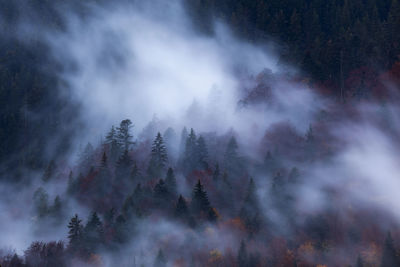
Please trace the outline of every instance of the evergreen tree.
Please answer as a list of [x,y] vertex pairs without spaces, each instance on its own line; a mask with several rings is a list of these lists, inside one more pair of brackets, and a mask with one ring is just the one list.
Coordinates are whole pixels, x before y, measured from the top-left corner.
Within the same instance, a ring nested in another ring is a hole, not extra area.
[[176,206],[175,213],[174,212],[175,217],[182,219],[187,219],[189,216],[189,212],[186,201],[185,200],[182,196],[183,195],[180,195],[177,202]]
[[206,144],[204,138],[201,136],[200,136],[197,141],[197,154],[199,167],[203,169],[208,169],[208,162],[207,164],[208,156],[208,152]]
[[237,259],[238,265],[240,267],[248,267],[248,256],[246,246],[247,245],[243,242],[245,241],[241,241],[240,247],[238,253]]
[[73,173],[74,172],[70,171],[68,179],[67,192],[67,194],[71,196],[75,194],[76,192],[76,182],[73,177]]
[[198,164],[198,157],[197,142],[197,138],[193,128],[192,128],[186,140],[184,155],[183,162],[183,167],[186,172],[190,172],[196,168]]
[[117,162],[116,168],[115,173],[116,171],[116,178],[121,181],[126,181],[129,179],[130,175],[130,173],[133,162],[128,152],[128,150],[124,150],[123,154],[120,157]]
[[61,221],[63,213],[63,206],[60,197],[57,195],[54,200],[54,202],[50,210],[51,215],[59,221]]
[[116,131],[114,126],[112,126],[109,132],[106,137],[106,143],[109,147],[110,155],[112,162],[115,162],[119,156],[121,147],[120,144],[118,140],[117,131]]
[[178,139],[176,134],[173,128],[169,127],[164,133],[163,135],[163,139],[167,150],[168,152],[168,156],[171,162],[174,162],[177,158],[178,155],[177,154],[178,151],[176,146],[178,145]]
[[56,169],[56,165],[54,160],[51,160],[46,169],[43,175],[42,180],[46,182],[50,180],[54,175]]
[[171,196],[175,198],[177,195],[177,184],[173,169],[171,168],[169,168],[167,172],[167,177],[166,175],[165,183],[168,191],[171,195]]
[[154,194],[155,202],[158,207],[162,207],[164,208],[168,206],[168,202],[170,201],[170,193],[163,179],[160,179],[158,183],[155,185],[154,190]]
[[84,149],[81,153],[79,157],[79,163],[81,167],[81,170],[87,171],[93,164],[94,152],[93,145],[92,147],[91,143],[87,143],[87,144]]
[[158,253],[153,266],[156,267],[165,267],[167,266],[167,262],[163,253],[161,249],[158,252]]
[[100,166],[102,168],[107,168],[108,166],[108,161],[107,156],[105,150],[102,155]]
[[214,222],[217,216],[211,206],[206,192],[203,188],[203,186],[200,181],[199,179],[193,190],[192,196],[191,209],[193,213],[205,219],[207,219]]
[[219,180],[220,172],[219,165],[220,164],[216,163],[214,172],[213,173],[213,178],[214,182],[217,182]]
[[48,195],[46,191],[41,187],[39,187],[35,192],[33,198],[35,212],[39,218],[43,218],[43,217],[47,216],[48,212],[49,212],[48,201],[49,196]]
[[116,242],[122,244],[126,243],[129,239],[129,230],[126,219],[125,219],[123,215],[119,215],[116,219],[115,228],[115,233],[114,238]]
[[399,261],[398,257],[396,253],[396,249],[395,249],[393,240],[390,232],[389,232],[386,237],[385,242],[383,248],[381,263],[381,267],[388,267],[399,266]]
[[164,144],[163,139],[160,133],[158,133],[154,141],[152,146],[151,157],[148,169],[148,173],[152,178],[161,176],[161,173],[165,166],[168,160],[168,158],[166,148]]
[[134,183],[140,181],[141,177],[141,173],[138,167],[136,162],[134,162],[130,176],[132,182]]
[[120,147],[122,147],[123,150],[125,150],[129,151],[132,144],[133,146],[134,142],[132,141],[133,137],[131,134],[131,130],[133,127],[132,122],[128,119],[124,119],[126,120],[121,121],[120,125],[117,129],[117,134],[116,138]]
[[258,199],[256,193],[256,188],[254,182],[254,181],[251,177],[248,187],[242,208],[241,209],[239,215],[242,220],[243,220],[247,230],[250,236],[252,236],[259,231],[260,227],[261,227],[260,214],[260,208],[258,203]]
[[239,172],[241,168],[241,161],[238,154],[238,146],[236,140],[234,136],[233,135],[230,139],[225,152],[224,157],[224,165],[226,170],[231,174],[235,174]]
[[76,252],[80,250],[82,248],[83,242],[83,232],[82,219],[81,221],[76,213],[75,216],[71,218],[71,219],[68,225],[69,230],[68,234],[69,242],[69,248],[72,252]]
[[189,210],[186,200],[180,195],[177,202],[174,213],[175,218],[185,223],[191,227],[195,227],[196,223]]
[[90,216],[86,225],[84,228],[84,238],[86,249],[91,252],[94,252],[97,247],[102,243],[103,239],[104,231],[102,223],[96,212],[93,212]]
[[185,126],[182,130],[180,139],[179,150],[179,161],[182,162],[183,162],[185,154],[186,145],[186,141],[188,137],[188,132],[186,127]]
[[270,151],[268,151],[264,159],[264,170],[270,174],[274,173],[279,167],[279,164],[277,160],[272,154]]
[[364,264],[362,259],[360,255],[358,255],[356,265],[356,267],[364,267]]

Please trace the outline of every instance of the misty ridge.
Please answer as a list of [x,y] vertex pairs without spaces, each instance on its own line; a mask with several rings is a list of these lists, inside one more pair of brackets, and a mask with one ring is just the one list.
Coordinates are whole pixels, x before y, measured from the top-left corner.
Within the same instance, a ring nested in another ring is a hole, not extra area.
[[[286,59],[287,51],[276,34],[248,39],[236,22],[250,14],[252,4],[241,0],[243,15],[235,11],[230,20],[222,14],[229,4],[219,10],[215,1],[150,1],[53,1],[1,2],[0,76],[1,121],[0,174],[0,266],[203,266],[400,266],[400,214],[399,209],[400,135],[398,63],[381,70],[379,76],[364,66],[321,82],[311,78],[309,65],[297,65]],[[394,0],[386,11],[388,25],[399,23],[391,10],[400,5]],[[252,27],[243,21],[247,33]],[[297,17],[289,12],[290,22]],[[380,13],[387,7],[378,5]]]

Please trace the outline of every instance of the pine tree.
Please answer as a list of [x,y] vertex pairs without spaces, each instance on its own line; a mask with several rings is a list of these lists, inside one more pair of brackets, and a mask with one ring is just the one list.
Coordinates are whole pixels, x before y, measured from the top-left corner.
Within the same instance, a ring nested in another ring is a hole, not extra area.
[[116,213],[115,208],[112,208],[108,210],[104,215],[104,226],[107,227],[113,227]]
[[259,211],[259,209],[258,200],[256,195],[255,186],[253,178],[251,178],[249,183],[244,201],[242,208],[240,212],[240,217],[245,220],[256,215]]
[[129,230],[127,224],[127,222],[123,215],[119,215],[116,219],[115,228],[115,233],[114,238],[116,242],[122,244],[126,243],[129,239]]
[[60,197],[57,195],[54,200],[54,202],[51,208],[50,207],[50,212],[52,216],[58,220],[62,219],[63,211],[63,206]]
[[167,262],[163,253],[161,249],[158,252],[158,253],[153,266],[156,267],[163,267],[167,266],[166,264]]
[[219,180],[220,172],[219,165],[220,164],[216,163],[214,172],[213,173],[213,178],[214,182],[217,182]]
[[152,146],[151,157],[148,169],[148,174],[153,178],[162,176],[161,175],[162,171],[166,165],[168,158],[166,148],[164,144],[163,139],[160,133],[158,133],[154,141]]
[[173,128],[169,127],[164,133],[163,136],[164,142],[167,150],[169,154],[170,161],[174,162],[177,158],[177,147],[176,147],[178,144],[177,136]]
[[396,249],[395,249],[393,240],[390,232],[389,232],[386,237],[383,249],[381,263],[381,267],[388,267],[399,266],[399,260],[396,254]]
[[51,160],[46,169],[43,175],[42,180],[46,182],[50,180],[54,175],[54,173],[56,169],[56,165],[54,160]]
[[47,216],[48,212],[49,212],[48,201],[49,196],[48,195],[46,191],[41,187],[39,187],[35,192],[33,198],[34,205],[36,214],[37,214],[39,218],[43,218],[43,217]]
[[83,242],[83,232],[82,219],[81,221],[76,213],[75,216],[71,218],[71,219],[68,225],[69,230],[68,234],[69,242],[69,248],[72,252],[76,252],[82,248]]
[[116,138],[120,147],[122,147],[123,150],[127,150],[129,151],[132,144],[133,146],[134,142],[132,141],[133,137],[131,134],[131,130],[133,127],[132,122],[128,119],[124,119],[126,120],[121,121],[120,125],[117,129],[117,134]]
[[115,173],[116,171],[116,178],[121,181],[126,181],[128,180],[130,176],[130,172],[131,168],[133,162],[129,155],[128,150],[124,150],[123,154],[120,157],[117,162],[116,168]]
[[237,259],[238,265],[240,267],[247,267],[248,257],[247,253],[246,244],[245,245],[244,241],[241,241],[240,247],[238,253]]
[[171,196],[175,198],[177,194],[177,184],[175,176],[172,168],[169,168],[167,172],[167,175],[165,181],[166,186],[168,190],[171,195]]
[[76,190],[76,182],[73,177],[73,173],[74,172],[70,171],[68,179],[67,192],[68,196],[69,194],[70,196],[75,194]]
[[87,143],[87,144],[84,149],[81,153],[79,157],[79,163],[81,167],[82,170],[88,170],[92,165],[93,164],[94,152],[93,145],[92,147],[91,143]]
[[118,141],[117,133],[114,126],[112,126],[109,132],[106,137],[106,143],[109,147],[110,155],[112,162],[115,162],[117,159],[119,155],[121,147]]
[[174,212],[175,217],[182,219],[187,219],[189,216],[189,212],[186,201],[185,200],[182,196],[183,195],[180,195],[177,202],[176,206],[175,213]]
[[139,181],[141,177],[141,174],[136,162],[134,162],[130,176],[131,179],[134,183]]
[[264,165],[263,163],[264,170],[268,172],[270,174],[274,173],[279,167],[278,161],[277,160],[272,154],[270,151],[268,151],[264,159]]
[[231,174],[235,174],[240,170],[241,166],[241,161],[238,154],[238,146],[236,140],[234,136],[233,135],[230,139],[225,152],[224,157],[224,165],[226,170]]
[[170,199],[170,192],[169,192],[165,183],[163,179],[160,179],[158,183],[155,185],[154,190],[154,196],[156,204],[159,207],[163,207],[163,208],[167,207],[167,205]]
[[190,172],[196,168],[198,164],[198,157],[197,142],[197,138],[193,128],[192,128],[186,140],[184,155],[183,162],[183,167],[186,172]]
[[102,155],[100,166],[100,168],[107,168],[108,164],[108,161],[107,156],[105,150]]
[[358,255],[356,265],[356,267],[364,267],[364,264],[362,259],[360,255]]
[[239,215],[242,220],[243,220],[247,230],[250,236],[252,236],[259,231],[259,229],[261,225],[260,218],[260,208],[258,203],[258,199],[256,193],[256,188],[254,182],[254,181],[251,177],[248,187],[242,208],[241,209]]
[[211,206],[206,192],[203,188],[203,186],[200,181],[199,179],[198,182],[195,186],[193,190],[192,196],[191,209],[193,213],[203,218],[205,218],[212,221],[212,220],[216,219],[216,215]]
[[208,156],[208,152],[206,144],[204,138],[201,136],[200,136],[197,141],[197,155],[199,167],[203,169],[208,169],[208,162],[207,164]]
[[97,247],[102,243],[103,239],[104,231],[102,223],[96,212],[93,212],[90,216],[86,225],[84,229],[84,239],[86,248],[91,252],[94,252]]
[[184,161],[186,145],[186,141],[188,137],[188,132],[186,127],[185,126],[182,130],[180,139],[179,152],[179,161],[182,163]]

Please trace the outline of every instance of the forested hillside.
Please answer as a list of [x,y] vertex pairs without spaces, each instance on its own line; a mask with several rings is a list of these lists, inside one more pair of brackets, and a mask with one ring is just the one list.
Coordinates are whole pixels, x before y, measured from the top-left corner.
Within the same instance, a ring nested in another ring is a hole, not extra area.
[[281,56],[283,61],[289,61],[302,69],[317,81],[328,82],[332,90],[337,92],[340,87],[340,82],[347,79],[355,71],[362,69],[366,72],[371,72],[376,75],[392,68],[400,53],[399,39],[400,33],[400,3],[396,0],[357,0],[353,1],[343,0],[322,1],[318,0],[302,0],[298,1],[292,0],[277,1],[271,0],[242,1],[219,0],[202,0],[197,1],[186,1],[200,25],[207,29],[210,25],[206,23],[213,19],[221,19],[228,22],[239,35],[249,40],[256,41],[265,41],[272,37],[276,39],[283,47]]
[[400,218],[398,197],[400,160],[400,0],[237,0],[124,0],[114,1],[90,0],[82,1],[0,0],[0,267],[138,267],[202,266],[247,267],[343,267],[393,267],[400,266]]

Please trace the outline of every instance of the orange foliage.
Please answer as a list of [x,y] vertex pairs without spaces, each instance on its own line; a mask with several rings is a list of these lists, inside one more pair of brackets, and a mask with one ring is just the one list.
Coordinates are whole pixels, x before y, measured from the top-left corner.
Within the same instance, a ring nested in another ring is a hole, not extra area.
[[227,226],[231,228],[237,229],[244,232],[245,230],[246,232],[246,228],[244,222],[240,219],[242,218],[237,217],[235,218],[234,218],[223,223]]
[[361,252],[361,255],[367,265],[375,266],[379,266],[380,261],[381,253],[380,249],[377,244],[373,243],[370,243],[368,247]]
[[91,254],[89,258],[88,262],[93,266],[99,267],[104,266],[100,255],[96,254]]
[[211,266],[220,266],[223,260],[223,257],[220,251],[216,249],[210,251],[208,260],[208,264]]

